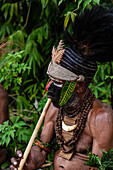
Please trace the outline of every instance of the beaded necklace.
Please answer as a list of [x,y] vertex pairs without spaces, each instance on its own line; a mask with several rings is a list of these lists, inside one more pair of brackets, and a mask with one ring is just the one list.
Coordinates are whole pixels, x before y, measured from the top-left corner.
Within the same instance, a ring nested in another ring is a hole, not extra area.
[[[56,122],[56,135],[57,141],[60,146],[60,147],[64,153],[66,153],[70,152],[75,148],[79,138],[85,127],[86,122],[87,118],[89,112],[93,106],[93,101],[95,100],[95,96],[89,88],[88,88],[85,95],[83,100],[81,101],[83,102],[79,101],[78,101],[75,108],[71,109],[72,108],[68,108],[66,107],[68,106],[60,107],[57,117]],[[63,116],[72,117],[70,118],[77,116],[77,128],[73,131],[73,135],[72,138],[66,141],[63,139],[62,132],[62,122]],[[69,149],[65,149],[64,146],[68,146]]]

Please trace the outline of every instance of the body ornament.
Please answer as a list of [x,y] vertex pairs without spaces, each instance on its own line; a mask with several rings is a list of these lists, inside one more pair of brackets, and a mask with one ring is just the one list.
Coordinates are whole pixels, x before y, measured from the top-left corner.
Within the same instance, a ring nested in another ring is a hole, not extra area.
[[62,128],[63,130],[68,132],[72,131],[77,128],[77,124],[70,126],[66,125],[63,120],[62,123]]
[[[57,141],[60,146],[61,150],[65,153],[67,153],[71,152],[75,148],[80,136],[83,131],[85,127],[85,125],[89,111],[92,109],[93,105],[93,101],[95,100],[95,96],[89,88],[88,88],[84,97],[81,103],[79,100],[75,107],[75,110],[73,107],[71,111],[71,109],[70,107],[68,110],[67,105],[69,108],[68,104],[62,107],[61,106],[57,115],[56,124],[56,135]],[[62,117],[63,117],[66,116],[70,118],[75,118],[73,117],[77,116],[77,127],[73,130],[73,134],[71,138],[72,139],[66,140],[65,141],[62,135]],[[73,112],[72,112],[73,109],[75,111]]]

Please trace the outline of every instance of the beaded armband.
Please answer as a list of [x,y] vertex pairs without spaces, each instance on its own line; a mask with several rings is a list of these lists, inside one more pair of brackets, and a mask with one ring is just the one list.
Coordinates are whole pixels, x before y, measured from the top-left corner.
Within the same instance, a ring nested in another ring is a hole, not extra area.
[[35,142],[34,140],[34,144],[41,148],[42,149],[49,153],[51,152],[51,148],[49,147],[45,147],[43,143],[42,142],[38,140],[38,141]]

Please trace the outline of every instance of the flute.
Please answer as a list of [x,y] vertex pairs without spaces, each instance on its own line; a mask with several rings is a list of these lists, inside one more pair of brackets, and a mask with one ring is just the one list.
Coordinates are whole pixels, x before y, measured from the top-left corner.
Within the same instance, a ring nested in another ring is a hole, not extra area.
[[27,158],[32,146],[35,139],[40,128],[42,123],[47,111],[49,106],[51,102],[51,100],[49,97],[48,101],[47,101],[42,113],[38,121],[36,126],[30,139],[25,151],[23,157],[20,162],[18,169],[18,170],[22,170],[23,167],[25,163]]

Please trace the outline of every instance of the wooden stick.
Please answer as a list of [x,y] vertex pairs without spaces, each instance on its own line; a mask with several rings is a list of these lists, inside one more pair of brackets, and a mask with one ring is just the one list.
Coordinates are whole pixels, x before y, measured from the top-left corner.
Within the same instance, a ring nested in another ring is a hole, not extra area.
[[25,163],[29,153],[33,144],[34,140],[35,139],[38,132],[42,123],[48,108],[51,102],[51,98],[50,100],[49,98],[46,104],[40,117],[35,128],[33,133],[27,146],[22,159],[21,160],[19,165],[18,170],[22,170],[23,167]]

